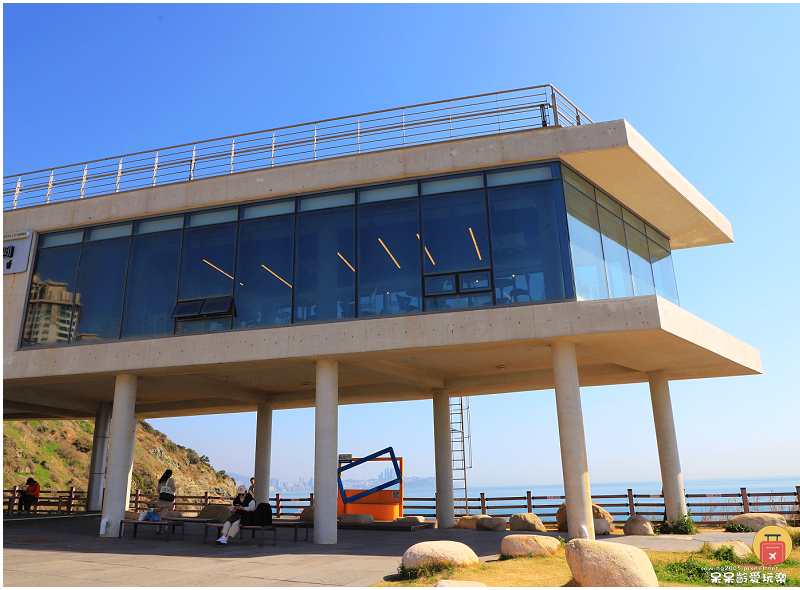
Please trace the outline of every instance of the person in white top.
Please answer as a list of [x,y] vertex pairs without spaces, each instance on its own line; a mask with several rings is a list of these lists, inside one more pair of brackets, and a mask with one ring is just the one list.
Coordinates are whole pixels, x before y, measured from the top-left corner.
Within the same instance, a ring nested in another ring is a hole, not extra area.
[[232,514],[227,520],[222,529],[222,533],[220,537],[216,542],[217,546],[227,546],[228,538],[236,536],[240,529],[242,516],[247,512],[251,512],[255,511],[256,503],[252,495],[247,492],[247,488],[243,485],[237,487],[237,496],[233,501],[231,507]]

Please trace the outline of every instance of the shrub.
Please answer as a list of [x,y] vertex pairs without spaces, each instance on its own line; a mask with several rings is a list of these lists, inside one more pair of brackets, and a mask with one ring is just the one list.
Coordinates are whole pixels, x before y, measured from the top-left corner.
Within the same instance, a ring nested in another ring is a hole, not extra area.
[[85,437],[80,437],[72,442],[72,445],[79,451],[83,453],[89,453],[92,449],[92,441]]
[[653,567],[658,578],[663,581],[702,584],[710,584],[711,580],[707,567],[710,565],[691,556],[681,561],[658,563],[653,563]]
[[708,554],[710,558],[722,561],[734,562],[738,561],[732,547],[728,546],[724,546]]
[[792,531],[794,532],[789,532],[789,534],[792,540],[792,547],[795,548],[800,547],[800,531]]
[[674,521],[669,521],[665,520],[658,528],[658,532],[662,534],[683,534],[688,535],[697,533],[697,527],[691,516],[690,512]]
[[744,525],[733,524],[729,522],[726,525],[724,530],[727,532],[739,533],[750,532],[755,532],[751,527]]
[[417,568],[406,568],[402,563],[398,567],[398,576],[400,580],[413,580],[421,578],[430,577],[446,571],[449,576],[454,572],[455,568],[452,564],[423,563]]

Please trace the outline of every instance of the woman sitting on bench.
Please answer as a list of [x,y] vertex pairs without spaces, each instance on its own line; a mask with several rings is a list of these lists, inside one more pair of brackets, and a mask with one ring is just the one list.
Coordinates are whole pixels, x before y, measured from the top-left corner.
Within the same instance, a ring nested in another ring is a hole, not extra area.
[[227,520],[222,529],[222,533],[220,537],[216,542],[217,546],[227,546],[228,537],[235,537],[239,531],[241,524],[241,519],[245,512],[253,512],[256,507],[256,503],[253,497],[247,492],[247,488],[243,485],[237,487],[237,497],[233,500],[231,508],[232,514]]

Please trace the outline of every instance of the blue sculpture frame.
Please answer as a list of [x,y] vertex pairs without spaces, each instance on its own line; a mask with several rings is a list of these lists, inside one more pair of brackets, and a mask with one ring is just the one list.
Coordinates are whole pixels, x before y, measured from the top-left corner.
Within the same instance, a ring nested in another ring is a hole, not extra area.
[[[363,458],[359,459],[337,469],[337,479],[340,495],[344,504],[350,503],[401,482],[402,476],[392,447],[391,446]],[[391,481],[385,482],[373,488],[364,491],[349,497],[346,496],[341,477],[341,473],[349,469],[362,464],[387,453],[390,455],[397,477]]]

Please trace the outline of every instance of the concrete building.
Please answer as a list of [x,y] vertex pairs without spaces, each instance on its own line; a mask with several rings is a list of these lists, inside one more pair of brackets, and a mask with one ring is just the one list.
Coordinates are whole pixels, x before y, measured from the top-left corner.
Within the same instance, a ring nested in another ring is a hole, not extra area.
[[[33,235],[29,258],[4,274],[4,420],[64,417],[97,419],[91,500],[110,521],[108,535],[115,537],[130,485],[136,418],[257,411],[256,490],[269,490],[272,414],[286,408],[315,407],[315,542],[336,543],[337,407],[342,404],[431,399],[433,411],[439,526],[454,523],[449,397],[547,389],[555,389],[570,537],[593,532],[580,387],[649,382],[667,512],[671,520],[686,512],[669,389],[670,380],[755,374],[762,371],[758,351],[680,308],[671,257],[672,250],[733,242],[730,222],[624,120],[594,123],[551,85],[367,114],[161,150],[6,178],[4,229],[7,237]],[[44,286],[61,289],[59,300],[72,310],[57,310],[38,294]],[[39,317],[63,319],[59,338],[44,333]],[[103,495],[104,436],[109,438]]]

